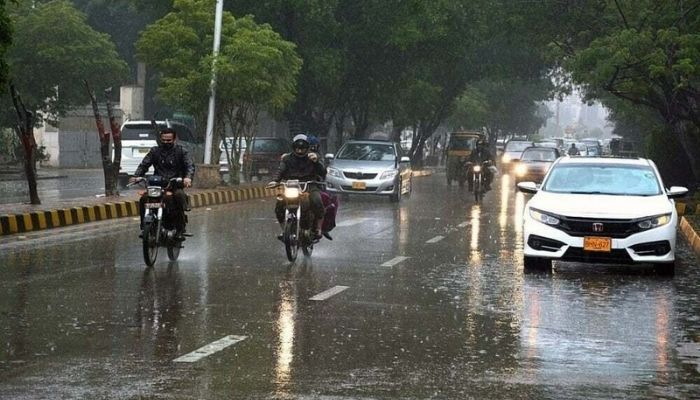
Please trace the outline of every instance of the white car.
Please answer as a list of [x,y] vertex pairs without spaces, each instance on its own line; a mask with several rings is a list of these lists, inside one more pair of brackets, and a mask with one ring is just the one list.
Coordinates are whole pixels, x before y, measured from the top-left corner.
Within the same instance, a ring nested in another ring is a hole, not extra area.
[[552,260],[623,264],[652,263],[661,274],[673,274],[678,217],[673,199],[685,195],[688,190],[683,187],[665,188],[655,164],[650,160],[638,158],[633,159],[580,157],[564,157],[555,161],[540,186],[530,181],[518,183],[519,190],[526,193],[535,193],[524,208],[524,266],[526,270],[539,269],[551,269]]

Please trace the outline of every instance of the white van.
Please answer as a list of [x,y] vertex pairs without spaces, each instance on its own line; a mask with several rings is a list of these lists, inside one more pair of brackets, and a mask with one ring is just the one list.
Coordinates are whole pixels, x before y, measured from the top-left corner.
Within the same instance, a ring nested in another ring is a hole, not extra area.
[[[121,126],[122,149],[121,153],[122,155],[119,178],[120,183],[126,182],[130,176],[133,176],[138,166],[151,148],[158,145],[159,131],[157,133],[153,127],[151,121],[145,120],[136,120],[134,121],[127,121]],[[194,163],[202,163],[204,155],[204,143],[196,138],[196,137],[189,127],[181,123],[173,121],[155,121],[160,130],[169,126],[175,130],[177,134],[177,144],[181,145],[186,148],[192,158]],[[153,174],[153,168],[151,167],[147,174]]]

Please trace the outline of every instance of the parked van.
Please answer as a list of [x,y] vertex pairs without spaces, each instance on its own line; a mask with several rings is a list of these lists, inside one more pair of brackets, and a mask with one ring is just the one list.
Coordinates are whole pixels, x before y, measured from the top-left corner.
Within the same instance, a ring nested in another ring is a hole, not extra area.
[[[177,135],[177,144],[181,145],[186,148],[195,163],[202,163],[204,156],[204,145],[203,141],[197,139],[193,132],[185,125],[181,123],[173,121],[155,121],[158,126],[157,132],[152,125],[151,121],[145,120],[136,120],[134,121],[126,121],[121,128],[122,148],[121,155],[122,155],[120,168],[119,179],[120,184],[125,184],[129,177],[133,176],[138,166],[151,148],[158,145],[159,135],[159,131],[169,126],[175,130]],[[153,168],[151,167],[146,174],[153,174]]]

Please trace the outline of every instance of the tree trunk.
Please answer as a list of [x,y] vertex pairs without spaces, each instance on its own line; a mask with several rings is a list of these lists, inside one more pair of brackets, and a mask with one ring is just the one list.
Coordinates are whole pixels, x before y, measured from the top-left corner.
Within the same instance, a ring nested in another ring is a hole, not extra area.
[[98,132],[98,136],[100,141],[100,148],[105,186],[105,196],[114,196],[114,191],[111,156],[109,150],[110,139],[108,134],[106,133],[103,121],[99,110],[97,101],[89,86],[88,82],[84,81],[88,94],[89,94]]
[[[111,97],[111,87],[104,92],[106,99],[106,104],[112,137],[112,142],[114,146],[114,152],[112,161],[109,164],[109,180],[105,181],[106,189],[111,189],[111,195],[117,196],[119,195],[118,180],[121,161],[121,155],[122,147],[120,126],[114,114],[113,108],[110,97]],[[109,147],[109,140],[107,140],[108,144]]]
[[700,181],[700,137],[698,134],[698,128],[689,124],[680,121],[672,125],[673,132],[677,134],[680,142],[687,156],[691,168],[691,172],[693,176],[693,183],[696,187]]
[[29,189],[30,203],[34,205],[41,204],[37,188],[36,163],[36,155],[37,147],[33,132],[34,122],[34,114],[27,110],[15,88],[14,85],[10,85],[10,92],[17,115],[18,122],[16,127],[16,131],[20,138],[25,153],[24,162],[24,167]]

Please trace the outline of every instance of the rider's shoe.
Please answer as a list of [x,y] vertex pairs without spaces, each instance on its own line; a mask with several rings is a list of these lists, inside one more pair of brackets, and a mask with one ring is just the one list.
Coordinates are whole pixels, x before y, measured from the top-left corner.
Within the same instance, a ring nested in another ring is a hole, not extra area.
[[332,236],[327,232],[322,232],[322,235],[329,240],[333,240]]
[[137,236],[141,239],[143,239],[143,231],[140,231],[139,235]]
[[282,242],[284,242],[284,238],[282,233],[281,233],[277,235],[277,239]]
[[321,239],[322,235],[320,231],[318,230],[313,230],[311,234],[313,240],[317,241]]

